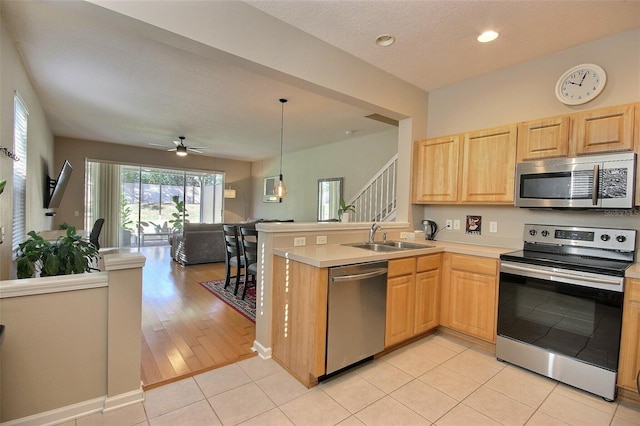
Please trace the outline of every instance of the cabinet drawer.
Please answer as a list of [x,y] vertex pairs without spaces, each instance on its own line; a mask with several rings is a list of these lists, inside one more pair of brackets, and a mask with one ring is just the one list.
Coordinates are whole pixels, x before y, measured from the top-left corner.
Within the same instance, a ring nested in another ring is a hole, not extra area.
[[423,272],[431,270],[439,269],[441,264],[441,254],[434,254],[430,255],[421,256],[417,258],[417,263],[416,272]]
[[625,291],[628,295],[628,302],[640,303],[640,280],[634,279],[626,279],[626,286]]
[[414,257],[405,258],[389,260],[388,265],[388,277],[391,277],[411,274],[415,272],[416,261]]
[[497,266],[498,264],[496,259],[484,258],[480,258],[475,256],[471,256],[458,254],[451,254],[451,269],[486,275],[496,276],[498,270]]

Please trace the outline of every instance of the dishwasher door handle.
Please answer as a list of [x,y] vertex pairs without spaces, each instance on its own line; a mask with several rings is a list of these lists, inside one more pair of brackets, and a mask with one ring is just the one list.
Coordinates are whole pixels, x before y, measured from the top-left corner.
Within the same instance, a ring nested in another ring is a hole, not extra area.
[[347,275],[341,276],[336,276],[332,277],[332,282],[339,283],[337,282],[342,282],[366,279],[383,275],[387,273],[387,268],[381,268],[373,270],[360,274]]

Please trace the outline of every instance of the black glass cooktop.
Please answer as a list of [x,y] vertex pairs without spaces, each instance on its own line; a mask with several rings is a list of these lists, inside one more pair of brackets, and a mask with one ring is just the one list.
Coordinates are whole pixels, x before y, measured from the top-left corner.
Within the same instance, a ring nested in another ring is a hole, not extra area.
[[567,269],[567,270],[580,271],[613,276],[624,276],[625,270],[633,263],[628,261],[614,260],[568,254],[562,254],[532,251],[530,250],[521,250],[513,252],[502,254],[499,259],[513,262]]

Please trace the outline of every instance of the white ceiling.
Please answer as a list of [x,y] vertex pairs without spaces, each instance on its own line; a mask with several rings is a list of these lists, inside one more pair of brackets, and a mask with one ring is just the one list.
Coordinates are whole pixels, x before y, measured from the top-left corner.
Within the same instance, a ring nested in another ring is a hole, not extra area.
[[[149,143],[172,145],[171,141],[184,134],[187,145],[210,147],[205,155],[253,161],[279,155],[281,96],[293,100],[285,105],[285,153],[347,139],[345,132],[352,129],[354,137],[388,130],[390,126],[364,117],[377,111],[350,105],[250,71],[222,55],[205,57],[143,35],[143,31],[136,31],[136,21],[87,2],[59,0],[46,2],[2,0],[0,4],[3,19],[30,75],[54,134],[60,136],[150,147]],[[282,21],[316,37],[426,91],[430,91],[612,34],[640,27],[640,1],[514,1],[290,0],[284,1],[262,0],[247,3]],[[493,44],[479,44],[475,39],[480,32],[491,27],[501,35]],[[398,41],[391,47],[381,48],[374,44],[375,37],[387,33],[395,35]]]

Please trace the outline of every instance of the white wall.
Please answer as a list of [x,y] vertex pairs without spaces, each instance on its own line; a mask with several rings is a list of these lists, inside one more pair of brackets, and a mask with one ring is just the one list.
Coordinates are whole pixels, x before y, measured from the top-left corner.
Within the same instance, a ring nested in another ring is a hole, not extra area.
[[[588,43],[516,66],[486,75],[446,88],[432,92],[429,96],[428,137],[440,136],[579,111],[640,101],[640,30],[634,30]],[[433,219],[442,227],[447,219],[459,219],[462,223],[462,231],[442,231],[437,238],[443,240],[511,247],[519,247],[522,243],[522,224],[528,223],[569,224],[640,229],[640,217],[637,212],[628,212],[622,215],[600,212],[575,212],[537,211],[506,206],[500,207],[474,206],[424,206],[422,213],[424,219]],[[572,107],[566,106],[557,101],[554,94],[555,83],[563,72],[573,66],[582,63],[597,63],[606,70],[608,78],[606,87],[597,99],[584,105]],[[468,236],[464,234],[464,221],[467,215],[481,215],[484,223],[483,236]],[[488,221],[498,221],[498,233],[488,234]]]
[[390,130],[372,135],[360,137],[354,136],[349,139],[323,146],[283,155],[283,173],[288,192],[282,203],[265,203],[261,201],[264,176],[277,176],[279,172],[279,158],[266,160],[253,163],[252,171],[253,191],[253,217],[268,219],[293,219],[297,222],[317,222],[317,179],[340,177],[344,178],[343,196],[347,201],[370,180],[376,172],[388,162],[398,151],[398,128],[391,128]]
[[[0,19],[0,146],[13,150],[13,138],[14,92],[18,91],[29,111],[27,137],[27,177],[26,223],[27,231],[34,229],[48,229],[51,225],[51,219],[46,217],[43,205],[45,175],[56,173],[59,169],[54,169],[53,158],[53,137],[38,99],[18,54],[6,30],[4,24]],[[0,246],[0,280],[9,279],[11,268],[11,250],[13,206],[12,175],[14,162],[0,152],[0,179],[7,179],[7,185],[4,192],[0,197],[0,226],[5,229],[4,241]]]

